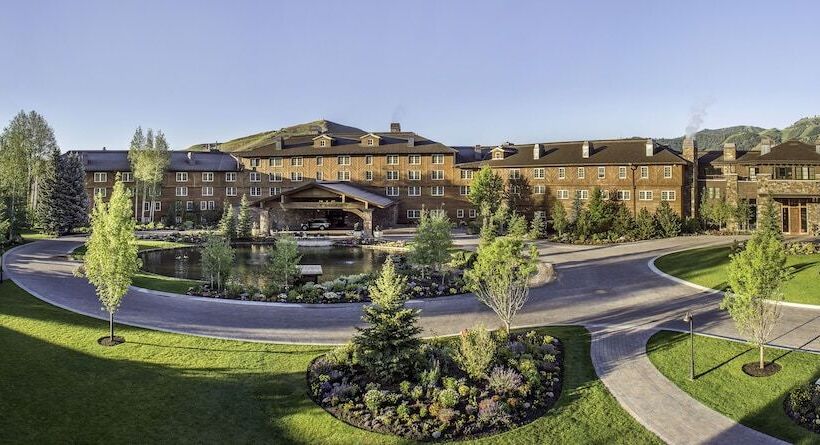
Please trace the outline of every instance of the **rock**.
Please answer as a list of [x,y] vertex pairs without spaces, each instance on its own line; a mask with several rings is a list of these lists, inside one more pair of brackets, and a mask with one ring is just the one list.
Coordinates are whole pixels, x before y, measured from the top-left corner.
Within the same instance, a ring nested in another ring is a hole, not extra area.
[[440,438],[442,434],[441,431],[434,431],[431,436],[432,436],[433,439],[438,439]]

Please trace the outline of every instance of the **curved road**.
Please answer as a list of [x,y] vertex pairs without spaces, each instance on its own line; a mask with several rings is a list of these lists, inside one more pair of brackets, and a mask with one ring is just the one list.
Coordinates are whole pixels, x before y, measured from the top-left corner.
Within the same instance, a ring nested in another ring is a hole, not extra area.
[[[516,319],[516,326],[559,324],[585,325],[592,333],[592,357],[598,374],[623,406],[644,425],[669,443],[718,443],[722,442],[777,443],[772,438],[740,425],[696,402],[664,378],[651,364],[645,354],[646,339],[659,328],[682,330],[687,328],[680,320],[685,310],[694,310],[697,332],[732,338],[739,337],[732,322],[718,307],[720,296],[700,291],[657,275],[646,264],[655,257],[677,250],[729,242],[732,238],[698,236],[606,246],[580,246],[539,243],[541,258],[556,265],[557,281],[532,290],[530,300]],[[117,322],[160,330],[241,340],[289,343],[342,343],[349,339],[361,317],[361,304],[300,306],[294,305],[234,304],[224,301],[171,297],[131,289],[117,315]],[[80,237],[66,237],[32,243],[15,248],[6,255],[6,271],[18,285],[39,298],[72,311],[107,320],[88,282],[71,274],[78,264],[65,255],[84,241]],[[454,334],[479,322],[491,327],[499,324],[493,313],[469,295],[411,302],[422,309],[421,325],[428,336]],[[785,307],[773,345],[820,352],[820,310]]]

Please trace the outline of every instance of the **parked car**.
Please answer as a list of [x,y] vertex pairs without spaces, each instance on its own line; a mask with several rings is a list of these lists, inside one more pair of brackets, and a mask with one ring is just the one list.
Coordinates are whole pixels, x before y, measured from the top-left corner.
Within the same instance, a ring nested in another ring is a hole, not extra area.
[[300,226],[302,230],[325,230],[330,228],[330,223],[327,219],[321,218],[312,219],[304,223]]

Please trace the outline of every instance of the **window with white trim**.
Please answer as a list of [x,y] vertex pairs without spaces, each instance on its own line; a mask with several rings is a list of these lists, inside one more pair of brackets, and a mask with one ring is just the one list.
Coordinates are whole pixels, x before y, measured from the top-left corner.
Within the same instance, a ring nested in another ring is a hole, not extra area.
[[320,147],[325,147],[327,145],[327,141],[324,139],[320,140],[320,144],[319,142]]
[[324,175],[322,171],[317,171],[316,174],[316,180],[318,180],[320,181],[324,179]]
[[228,182],[235,182],[237,177],[237,174],[234,172],[226,172],[225,175],[225,181]]
[[291,172],[290,176],[290,180],[294,182],[299,182],[303,180],[303,173],[301,172],[297,172],[293,171],[295,172]]
[[226,196],[235,196],[237,195],[237,191],[236,187],[231,187],[233,186],[229,187],[226,187],[225,192]]
[[280,157],[271,157],[269,161],[271,167],[282,167],[283,165],[283,159]]
[[207,210],[215,210],[215,201],[211,201],[213,200],[207,202]]
[[429,212],[430,216],[444,216],[446,215],[446,211],[443,209],[430,209]]
[[545,169],[543,168],[534,168],[533,171],[533,178],[536,179],[544,179],[545,177]]
[[456,213],[456,217],[459,218],[464,218],[464,209],[457,209]]
[[393,170],[389,170],[391,171],[386,171],[386,179],[389,180],[399,180],[399,171]]
[[301,157],[294,157],[290,159],[291,166],[294,166],[299,167],[303,166],[303,158]]
[[631,191],[627,190],[618,190],[616,194],[616,199],[619,201],[627,201],[631,200]]
[[280,182],[284,179],[283,178],[282,172],[273,172],[269,174],[269,181],[272,182]]
[[493,151],[492,154],[492,159],[495,160],[500,160],[504,158],[504,154],[503,151],[497,150],[499,151]]
[[421,180],[421,171],[419,170],[412,170],[408,171],[408,180],[411,180],[416,181]]
[[437,165],[444,164],[444,155],[442,154],[433,154],[431,157],[432,164]]
[[407,212],[407,218],[410,219],[416,219],[420,218],[421,214],[421,210],[415,209],[408,209]]
[[101,188],[95,187],[93,191],[94,196],[96,197],[98,196],[103,198],[107,196],[107,192],[106,188],[102,187]]
[[462,179],[467,180],[471,180],[473,179],[474,171],[472,170],[461,170],[460,174],[461,178]]
[[408,196],[421,196],[421,187],[419,186],[408,186],[407,188],[408,192]]
[[509,179],[514,180],[520,179],[521,178],[521,174],[520,169],[510,169],[508,173]]
[[202,196],[213,196],[213,187],[209,186],[203,186],[201,192]]
[[640,177],[641,179],[645,179],[649,178],[649,167],[647,166],[641,166],[640,169]]
[[669,179],[672,178],[673,174],[673,171],[672,166],[664,166],[663,169],[663,175],[665,179]]
[[202,182],[213,182],[214,178],[214,173],[212,172],[202,172]]
[[533,186],[533,190],[534,194],[538,195],[542,195],[546,193],[546,186],[541,184]]
[[250,196],[255,197],[260,197],[261,195],[261,187],[250,187],[249,192],[250,192]]
[[408,158],[408,163],[411,165],[420,165],[421,163],[421,155],[409,155]]
[[627,167],[623,166],[619,166],[618,174],[618,178],[621,179],[626,179],[627,177]]
[[261,164],[261,159],[259,158],[251,158],[249,161],[250,168],[251,167],[259,167]]
[[400,195],[400,191],[399,187],[393,186],[387,186],[385,194],[388,196],[398,196]]
[[564,200],[569,199],[569,191],[567,190],[557,190],[557,195],[558,199],[560,199]]
[[610,200],[610,191],[605,189],[606,190],[601,190],[601,196],[603,200]]
[[575,193],[576,198],[583,200],[587,200],[589,197],[589,191],[586,189],[577,189]]
[[444,186],[432,186],[431,189],[431,196],[444,196]]
[[577,167],[577,178],[580,179],[584,179],[585,177],[585,167]]
[[371,155],[366,155],[365,158],[365,164],[368,165],[372,165],[373,163],[373,156]]
[[444,171],[442,170],[432,170],[431,173],[431,180],[444,180]]
[[372,181],[373,179],[373,171],[372,171],[369,170],[364,172],[364,179],[367,181]]
[[749,170],[749,179],[752,180],[756,180],[757,173],[758,171],[757,167],[750,167]]
[[269,190],[269,196],[275,196],[281,194],[281,188],[279,187],[270,187]]
[[460,187],[459,185],[459,194],[462,196],[468,196],[470,193],[470,186],[465,185],[461,185]]
[[186,201],[186,211],[193,211],[194,209],[194,201]]
[[566,177],[566,168],[564,167],[559,167],[558,170],[558,179],[565,179]]
[[176,187],[175,192],[175,196],[180,197],[188,196],[188,188],[184,186],[180,186],[182,187]]
[[107,173],[105,172],[95,172],[94,175],[94,182],[96,183],[107,182]]
[[154,210],[157,211],[161,211],[162,206],[160,201],[155,201],[154,204]]
[[661,191],[661,201],[675,201],[676,199],[676,191]]
[[203,201],[205,200],[201,201],[200,202],[200,210],[205,211],[207,210],[207,201]]
[[386,164],[389,165],[398,165],[399,163],[399,156],[397,155],[387,155],[386,158]]
[[469,214],[469,218],[476,218],[477,214],[476,209],[469,209],[468,216]]
[[125,183],[128,183],[133,182],[133,173],[131,172],[122,172],[121,175],[121,181]]
[[343,166],[349,166],[351,163],[351,157],[348,155],[341,155],[337,157],[338,165]]
[[250,172],[249,174],[249,178],[250,182],[261,182],[261,173],[257,172]]
[[350,171],[337,171],[337,180],[342,181],[350,181]]
[[597,178],[600,179],[605,179],[606,173],[606,168],[604,167],[598,167],[597,170]]
[[639,194],[639,200],[642,201],[651,201],[653,198],[653,193],[654,192],[650,191],[643,190],[638,192]]

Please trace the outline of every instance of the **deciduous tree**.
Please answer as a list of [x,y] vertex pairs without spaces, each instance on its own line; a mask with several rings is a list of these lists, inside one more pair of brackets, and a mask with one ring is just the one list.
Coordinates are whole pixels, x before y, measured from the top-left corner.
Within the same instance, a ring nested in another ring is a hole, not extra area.
[[203,278],[208,281],[210,286],[218,290],[222,290],[226,281],[230,277],[235,257],[235,251],[231,246],[229,241],[226,237],[214,235],[208,238],[206,242],[200,250],[201,254],[201,267]]
[[487,225],[490,214],[500,205],[503,198],[504,190],[504,180],[494,171],[490,167],[485,165],[479,171],[475,173],[474,177],[470,184],[469,201],[481,212],[483,219],[483,224]]
[[268,267],[268,278],[272,289],[276,292],[287,291],[290,285],[299,274],[299,263],[301,256],[298,251],[298,246],[297,242],[292,236],[286,235],[277,239],[275,248],[269,258]]
[[[420,266],[423,278],[428,268],[441,272],[442,266],[450,261],[452,242],[452,224],[444,211],[433,211],[423,210],[409,256],[410,261],[414,264]],[[445,275],[442,274],[442,281]]]

